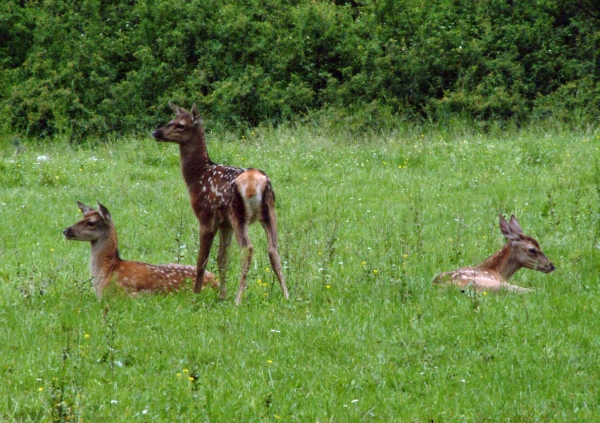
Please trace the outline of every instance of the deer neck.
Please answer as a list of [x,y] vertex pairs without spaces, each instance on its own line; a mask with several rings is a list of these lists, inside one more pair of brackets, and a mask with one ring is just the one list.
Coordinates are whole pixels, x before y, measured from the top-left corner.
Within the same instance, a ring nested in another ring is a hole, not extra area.
[[187,186],[190,190],[200,183],[203,175],[213,163],[209,158],[203,132],[199,131],[190,142],[180,144],[180,162],[182,174]]
[[507,242],[504,246],[476,268],[498,272],[504,281],[508,281],[513,275],[517,271],[521,268],[521,266],[514,257],[513,250],[510,242]]
[[115,229],[112,226],[108,235],[97,240],[91,242],[91,257],[90,266],[95,285],[104,285],[108,283],[112,274],[121,260],[119,256],[117,238]]

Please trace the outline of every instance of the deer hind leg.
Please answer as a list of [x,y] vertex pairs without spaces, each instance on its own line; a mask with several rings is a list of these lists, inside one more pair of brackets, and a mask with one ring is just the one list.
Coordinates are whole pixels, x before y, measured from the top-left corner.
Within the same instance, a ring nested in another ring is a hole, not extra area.
[[283,291],[285,298],[289,300],[289,293],[282,272],[281,261],[277,249],[278,239],[278,235],[276,227],[276,217],[273,208],[265,204],[263,207],[263,213],[261,223],[267,235],[268,245],[268,254],[273,269],[278,279],[280,286]]
[[233,228],[236,238],[241,250],[241,272],[240,283],[235,301],[238,306],[241,302],[243,293],[246,287],[246,281],[252,258],[253,252],[253,246],[248,235],[248,225],[242,218],[238,221],[233,221]]
[[216,231],[209,227],[201,224],[200,229],[200,244],[197,262],[197,273],[193,292],[198,293],[201,291],[205,272],[212,245],[216,232]]
[[232,236],[233,232],[232,228],[226,227],[222,227],[220,230],[220,242],[217,260],[219,270],[220,284],[220,292],[219,296],[222,300],[226,298],[226,276],[228,268],[228,249],[231,243]]
[[452,279],[451,272],[443,272],[445,273],[441,273],[434,277],[432,283],[436,285],[450,285],[452,281]]

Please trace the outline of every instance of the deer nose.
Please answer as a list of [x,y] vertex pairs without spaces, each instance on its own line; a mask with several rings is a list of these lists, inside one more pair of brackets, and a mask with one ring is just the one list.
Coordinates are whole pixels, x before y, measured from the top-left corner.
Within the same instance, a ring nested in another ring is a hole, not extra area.
[[553,263],[550,263],[548,267],[548,273],[552,272],[556,269]]
[[62,232],[65,237],[68,237],[70,233],[70,228],[66,228],[68,229],[64,229]]
[[152,132],[152,136],[156,139],[159,140],[163,139],[163,131],[162,133],[161,129],[157,129]]

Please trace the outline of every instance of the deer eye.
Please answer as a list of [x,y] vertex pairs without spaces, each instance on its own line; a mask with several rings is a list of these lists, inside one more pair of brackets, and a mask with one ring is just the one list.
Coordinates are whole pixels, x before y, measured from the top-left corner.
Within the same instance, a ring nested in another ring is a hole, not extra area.
[[185,126],[184,124],[180,122],[181,123],[179,123],[175,126],[179,129],[183,129]]
[[529,254],[534,255],[536,255],[536,249],[534,248],[529,248],[528,250]]
[[86,224],[87,227],[94,227],[96,223],[93,221],[87,221]]

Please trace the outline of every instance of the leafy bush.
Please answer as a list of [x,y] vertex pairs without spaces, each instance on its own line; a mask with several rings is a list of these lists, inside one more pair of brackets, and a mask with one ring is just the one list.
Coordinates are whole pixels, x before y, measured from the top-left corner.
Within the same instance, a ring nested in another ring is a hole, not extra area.
[[359,114],[366,125],[381,125],[379,117],[399,115],[412,119],[446,120],[457,115],[484,121],[520,122],[552,116],[566,119],[575,107],[587,120],[598,120],[598,85],[600,81],[600,21],[585,1],[568,0],[531,2],[442,0],[433,4],[419,0],[344,2],[301,0],[292,1],[254,0],[243,2],[204,0],[155,0],[133,1],[7,0],[0,5],[0,108],[5,132],[41,137],[63,134],[75,138],[147,130],[168,117],[167,99],[189,106],[195,100],[209,120],[228,127],[255,126],[264,122],[275,125],[319,110],[345,116]]

